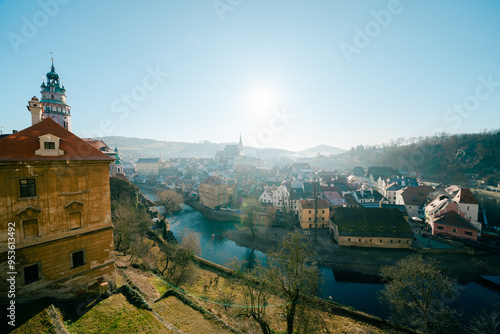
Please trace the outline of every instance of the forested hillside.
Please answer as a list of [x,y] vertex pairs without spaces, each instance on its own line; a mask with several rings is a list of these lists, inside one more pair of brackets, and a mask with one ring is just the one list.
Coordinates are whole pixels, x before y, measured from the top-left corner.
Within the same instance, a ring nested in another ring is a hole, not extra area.
[[377,146],[359,146],[339,156],[343,163],[353,166],[359,165],[364,167],[373,166],[387,166],[411,172],[418,172],[426,179],[432,180],[456,182],[464,181],[468,174],[478,174],[479,178],[486,180],[491,185],[496,185],[499,180],[498,175],[500,168],[500,131],[497,130],[475,134],[465,134],[455,135],[441,134],[431,137],[422,138],[399,139],[388,144]]

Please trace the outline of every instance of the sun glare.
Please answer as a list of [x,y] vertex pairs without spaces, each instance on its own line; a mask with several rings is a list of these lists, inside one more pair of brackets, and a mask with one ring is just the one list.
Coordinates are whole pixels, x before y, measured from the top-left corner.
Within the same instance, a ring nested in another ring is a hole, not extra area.
[[254,92],[250,97],[250,102],[249,100],[250,107],[253,113],[264,114],[271,112],[276,102],[276,99],[274,95],[270,90],[264,89],[259,89]]

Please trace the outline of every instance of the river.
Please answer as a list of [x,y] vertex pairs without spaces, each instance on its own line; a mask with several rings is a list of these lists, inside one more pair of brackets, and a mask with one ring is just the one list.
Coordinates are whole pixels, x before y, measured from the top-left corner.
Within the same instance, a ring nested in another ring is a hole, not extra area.
[[[241,246],[223,236],[224,232],[230,229],[238,228],[238,224],[227,222],[217,222],[206,219],[198,212],[185,204],[183,210],[170,218],[171,230],[177,238],[181,239],[184,230],[194,231],[199,234],[201,247],[201,257],[218,264],[224,265],[234,257],[247,260],[252,263],[258,258],[265,259],[265,253]],[[388,319],[389,313],[387,306],[381,303],[378,298],[380,291],[384,288],[383,284],[364,283],[348,281],[341,281],[335,277],[335,273],[330,268],[320,267],[323,281],[319,294],[322,298],[331,300],[344,305],[349,306],[364,312]],[[472,282],[465,285],[457,285],[458,297],[454,300],[448,300],[443,297],[443,301],[454,308],[460,309],[467,315],[473,315],[482,310],[500,309],[500,295],[478,284]],[[155,200],[155,193],[140,186],[142,192],[151,199]]]

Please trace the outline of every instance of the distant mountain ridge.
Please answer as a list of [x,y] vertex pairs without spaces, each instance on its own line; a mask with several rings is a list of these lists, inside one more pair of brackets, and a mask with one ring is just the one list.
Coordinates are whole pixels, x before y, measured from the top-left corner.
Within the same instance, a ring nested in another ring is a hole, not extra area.
[[[131,137],[111,136],[101,138],[106,144],[112,148],[116,146],[121,154],[136,156],[156,156],[164,158],[179,157],[214,158],[217,151],[224,149],[225,145],[230,144],[237,144],[235,143],[214,143],[207,141],[196,143],[165,141]],[[320,145],[306,150],[298,151],[292,151],[283,149],[271,148],[253,148],[244,146],[243,153],[249,156],[255,156],[259,158],[280,157],[296,158],[297,157],[313,157],[319,154],[328,156],[332,154],[338,154],[346,151],[336,147],[325,145]]]

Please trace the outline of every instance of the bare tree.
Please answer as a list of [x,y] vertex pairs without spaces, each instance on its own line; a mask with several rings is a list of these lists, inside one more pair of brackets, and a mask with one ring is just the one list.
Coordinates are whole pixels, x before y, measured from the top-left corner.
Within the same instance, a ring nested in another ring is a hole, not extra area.
[[285,299],[286,303],[283,310],[286,318],[287,328],[286,333],[291,334],[294,332],[294,328],[295,320],[301,315],[305,315],[305,313],[297,313],[299,303],[304,295],[312,295],[316,294],[320,279],[319,272],[314,260],[314,252],[308,239],[297,233],[289,233],[284,239],[280,245],[278,250],[273,252],[269,253],[267,260],[269,269],[267,271],[268,277],[279,290],[281,296]]
[[133,212],[132,208],[128,202],[124,201],[116,202],[112,214],[112,219],[114,227],[113,232],[115,249],[118,250],[123,251],[125,255],[126,255],[132,241],[136,238],[138,230],[138,226],[134,222],[133,216]]
[[467,332],[473,334],[481,334],[485,333],[496,334],[500,334],[500,310],[498,309],[490,312],[482,312],[476,316],[474,318],[471,322],[467,327]]
[[277,220],[277,216],[275,210],[274,211],[273,207],[269,207],[266,211],[266,216],[268,220],[269,226],[273,226],[276,225]]
[[180,195],[176,192],[172,190],[167,190],[159,192],[158,193],[158,199],[157,203],[164,207],[166,212],[164,216],[167,216],[173,212],[178,211],[180,210],[183,203],[183,199],[181,195]]
[[184,231],[181,235],[181,240],[180,244],[167,243],[163,248],[162,256],[158,257],[160,262],[164,263],[164,269],[160,271],[170,280],[174,281],[176,286],[182,283],[188,275],[187,275],[193,268],[193,263],[195,256],[201,254],[201,248],[199,240],[199,234],[191,231],[188,232]]
[[387,266],[382,268],[381,273],[383,278],[387,283],[384,290],[381,293],[381,299],[389,304],[394,313],[393,315],[395,319],[406,322],[409,325],[424,331],[426,333],[434,333],[452,324],[452,320],[453,312],[442,302],[442,297],[453,298],[456,294],[453,281],[445,275],[442,272],[438,266],[438,262],[432,259],[425,260],[421,255],[413,255],[399,261],[395,266]]
[[268,334],[272,333],[271,329],[269,325],[269,320],[266,315],[266,311],[271,295],[270,291],[271,289],[270,283],[268,279],[269,275],[266,275],[266,270],[260,263],[250,272],[246,267],[245,261],[240,261],[235,258],[227,265],[234,270],[235,275],[243,290],[243,295],[245,302],[246,308],[242,308],[236,317],[244,317],[251,318],[257,322],[264,334]]
[[248,198],[250,199],[245,200],[244,207],[247,214],[246,218],[244,220],[245,225],[251,229],[252,235],[254,238],[255,236],[255,219],[257,215],[257,211],[258,213],[262,208],[261,204],[258,200],[253,198]]

